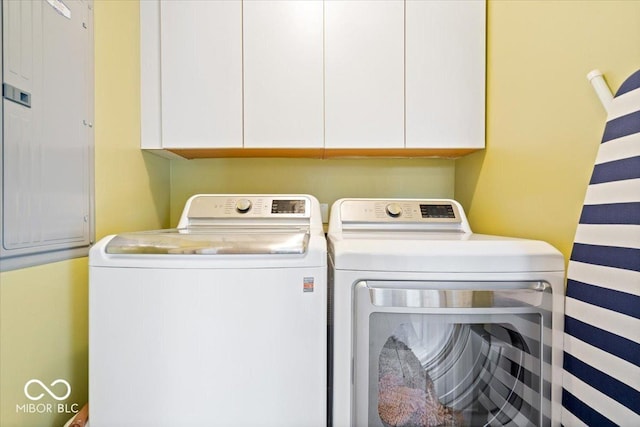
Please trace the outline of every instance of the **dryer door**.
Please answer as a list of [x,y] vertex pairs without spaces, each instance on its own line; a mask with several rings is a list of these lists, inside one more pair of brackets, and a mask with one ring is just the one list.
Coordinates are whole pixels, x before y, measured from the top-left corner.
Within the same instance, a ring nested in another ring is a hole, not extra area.
[[355,337],[354,384],[355,414],[354,425],[391,426],[530,426],[550,425],[550,378],[545,377],[550,365],[550,330],[551,286],[542,282],[395,282],[370,281],[357,284],[355,290]]

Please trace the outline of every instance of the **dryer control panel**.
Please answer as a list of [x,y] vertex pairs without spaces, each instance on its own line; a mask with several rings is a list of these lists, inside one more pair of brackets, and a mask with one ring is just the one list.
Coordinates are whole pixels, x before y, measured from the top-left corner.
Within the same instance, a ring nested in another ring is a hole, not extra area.
[[443,230],[448,229],[458,231],[470,231],[463,209],[456,201],[440,199],[344,199],[337,202],[335,208],[339,208],[339,220],[342,225],[377,225],[383,228],[391,229],[404,227],[408,225],[415,225],[423,229]]

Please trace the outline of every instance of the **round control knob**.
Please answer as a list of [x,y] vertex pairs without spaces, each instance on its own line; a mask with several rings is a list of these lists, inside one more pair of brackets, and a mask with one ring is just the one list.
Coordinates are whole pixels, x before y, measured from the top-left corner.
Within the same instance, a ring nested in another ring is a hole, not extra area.
[[402,209],[400,205],[396,203],[391,203],[386,206],[386,213],[391,217],[396,218],[402,215]]
[[247,199],[241,199],[236,202],[236,208],[237,212],[241,213],[245,213],[249,211],[251,209],[252,205],[251,201]]

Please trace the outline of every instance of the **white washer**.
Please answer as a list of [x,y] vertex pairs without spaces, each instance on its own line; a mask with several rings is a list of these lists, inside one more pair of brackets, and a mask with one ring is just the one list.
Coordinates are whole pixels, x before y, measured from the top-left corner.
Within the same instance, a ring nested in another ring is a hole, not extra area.
[[454,200],[380,199],[340,199],[332,206],[328,237],[330,264],[330,371],[332,382],[331,420],[334,427],[359,426],[511,425],[521,426],[559,425],[561,391],[564,259],[556,249],[544,242],[476,234],[472,233],[462,207]]
[[89,385],[91,427],[158,426],[324,426],[326,422],[326,361],[327,269],[326,245],[318,201],[309,195],[197,195],[188,200],[177,229],[107,236],[94,246],[89,254],[90,276],[89,313]]

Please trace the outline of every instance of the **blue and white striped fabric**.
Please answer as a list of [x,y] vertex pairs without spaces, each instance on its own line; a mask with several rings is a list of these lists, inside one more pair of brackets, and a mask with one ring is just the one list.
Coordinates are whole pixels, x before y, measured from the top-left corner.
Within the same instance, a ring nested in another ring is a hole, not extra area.
[[607,123],[585,199],[568,268],[565,320],[562,424],[567,427],[580,426],[640,426],[640,70],[628,78],[619,90],[610,105]]

